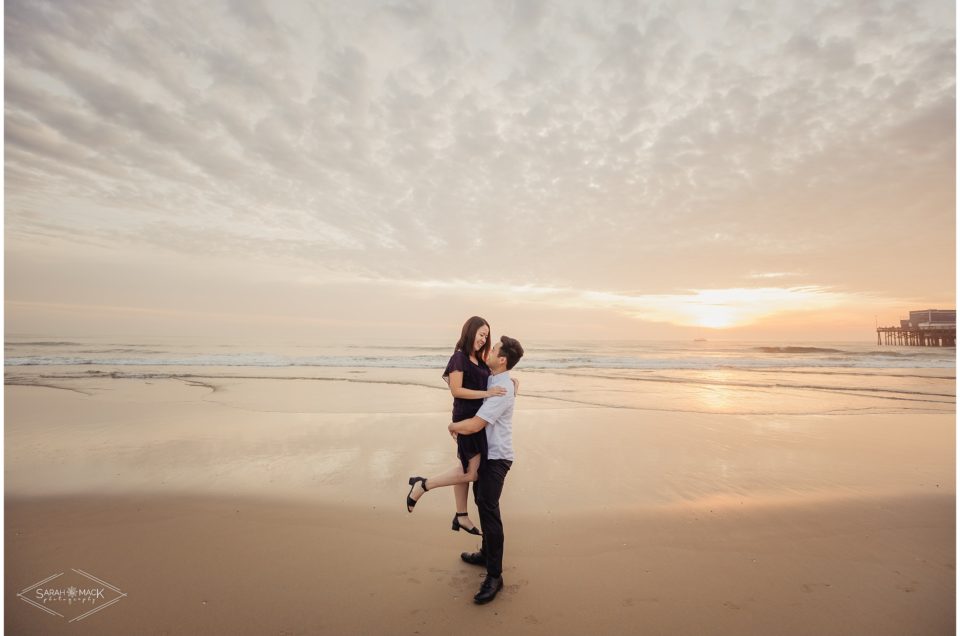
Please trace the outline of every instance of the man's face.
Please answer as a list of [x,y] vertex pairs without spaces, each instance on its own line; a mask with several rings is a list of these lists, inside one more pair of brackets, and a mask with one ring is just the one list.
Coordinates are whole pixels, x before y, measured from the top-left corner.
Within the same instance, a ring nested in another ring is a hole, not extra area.
[[491,347],[487,356],[486,362],[488,367],[492,369],[497,368],[501,361],[500,358],[500,351],[502,343],[500,341],[496,341]]

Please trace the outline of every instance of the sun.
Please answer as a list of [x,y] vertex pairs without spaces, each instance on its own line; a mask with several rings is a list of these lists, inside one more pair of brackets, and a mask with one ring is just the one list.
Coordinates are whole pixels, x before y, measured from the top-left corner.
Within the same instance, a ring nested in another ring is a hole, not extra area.
[[730,306],[708,305],[691,306],[690,309],[693,316],[693,322],[698,326],[708,328],[721,329],[731,327],[738,323],[738,318],[736,310]]

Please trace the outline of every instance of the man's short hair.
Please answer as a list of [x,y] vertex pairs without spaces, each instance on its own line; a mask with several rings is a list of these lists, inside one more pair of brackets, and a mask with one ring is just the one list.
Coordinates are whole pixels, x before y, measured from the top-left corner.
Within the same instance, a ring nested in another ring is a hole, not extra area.
[[515,339],[505,336],[500,337],[501,346],[499,355],[505,357],[507,361],[506,366],[507,370],[511,370],[524,355],[524,351],[520,343]]

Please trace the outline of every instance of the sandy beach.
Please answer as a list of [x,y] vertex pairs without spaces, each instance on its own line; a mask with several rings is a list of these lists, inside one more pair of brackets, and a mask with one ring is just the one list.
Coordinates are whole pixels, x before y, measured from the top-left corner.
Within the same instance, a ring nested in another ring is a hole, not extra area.
[[[12,634],[445,634],[490,630],[527,634],[944,634],[955,629],[955,391],[952,371],[913,370],[902,382],[923,404],[891,401],[854,376],[845,391],[767,390],[745,372],[733,378],[691,373],[682,381],[639,382],[626,375],[523,371],[515,421],[516,460],[501,501],[506,529],[505,592],[487,607],[471,604],[483,571],[459,561],[459,552],[477,548],[476,538],[449,530],[453,492],[429,492],[411,515],[403,507],[407,475],[437,473],[453,463],[454,446],[445,432],[450,400],[433,369],[258,369],[256,375],[233,369],[83,369],[7,369],[5,453],[6,631]],[[51,615],[17,597],[15,593],[71,567],[96,575],[127,596],[78,622]],[[817,378],[797,375],[807,387]]]

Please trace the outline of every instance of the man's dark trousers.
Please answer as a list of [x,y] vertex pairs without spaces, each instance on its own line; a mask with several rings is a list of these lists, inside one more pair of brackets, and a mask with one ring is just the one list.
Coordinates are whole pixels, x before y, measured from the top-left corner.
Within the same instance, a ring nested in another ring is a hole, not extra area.
[[482,543],[481,552],[485,557],[488,576],[498,577],[502,576],[502,567],[504,536],[499,504],[500,498],[507,473],[512,465],[512,461],[499,459],[483,459],[480,464],[477,479],[474,485],[475,502],[479,511],[479,517],[482,534]]

